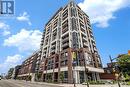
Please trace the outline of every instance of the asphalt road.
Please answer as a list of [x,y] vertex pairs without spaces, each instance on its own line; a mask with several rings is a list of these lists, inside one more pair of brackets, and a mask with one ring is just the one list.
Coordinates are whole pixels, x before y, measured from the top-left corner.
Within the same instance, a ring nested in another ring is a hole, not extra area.
[[59,86],[55,86],[47,84],[40,84],[28,82],[24,81],[20,81],[8,80],[0,80],[0,87],[57,87]]

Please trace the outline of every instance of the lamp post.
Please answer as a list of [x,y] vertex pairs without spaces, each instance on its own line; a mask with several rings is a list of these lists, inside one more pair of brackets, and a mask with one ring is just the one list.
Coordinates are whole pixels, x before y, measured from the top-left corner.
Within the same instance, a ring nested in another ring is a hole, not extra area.
[[[112,60],[111,56],[109,56],[112,65],[112,68],[115,68],[115,65],[113,64],[113,60],[117,59],[117,58],[113,58]],[[119,76],[118,76],[118,87],[121,87],[120,83],[119,83]],[[119,75],[119,72],[118,75]],[[114,67],[113,66],[114,66]]]

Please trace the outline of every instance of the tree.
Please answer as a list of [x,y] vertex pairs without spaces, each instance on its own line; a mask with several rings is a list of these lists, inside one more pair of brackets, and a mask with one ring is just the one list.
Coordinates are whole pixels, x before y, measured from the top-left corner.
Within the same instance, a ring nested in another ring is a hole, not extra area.
[[[120,72],[121,71],[125,78],[127,78],[130,77],[130,55],[122,55],[117,58],[117,62],[119,67]],[[129,79],[130,79],[130,78],[129,78]]]
[[60,72],[60,79],[63,83],[64,79],[64,73],[62,72]]

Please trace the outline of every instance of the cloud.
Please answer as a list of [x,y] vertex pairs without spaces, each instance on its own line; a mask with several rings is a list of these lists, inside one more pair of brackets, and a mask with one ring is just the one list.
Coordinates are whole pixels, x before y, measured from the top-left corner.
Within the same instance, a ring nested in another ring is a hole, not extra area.
[[30,25],[32,25],[32,24],[29,18],[30,17],[27,12],[23,12],[23,14],[21,14],[17,17],[16,18],[17,20],[22,22],[26,22]]
[[5,62],[6,63],[13,63],[14,64],[20,61],[22,57],[22,56],[19,55],[17,54],[13,56],[8,56]]
[[0,22],[0,29],[5,29],[3,30],[9,29],[9,25],[6,24],[2,22]]
[[103,27],[108,27],[109,25],[109,23],[108,23],[111,19],[115,19],[116,17],[115,18],[114,13],[118,11],[123,8],[128,7],[130,7],[130,0],[84,0],[84,1],[78,4],[81,8],[82,9],[90,16],[90,19],[92,23],[98,25],[96,26],[101,27],[105,28]]
[[9,25],[8,25],[5,23],[0,21],[0,30],[2,30],[2,35],[5,36],[9,35],[10,33],[9,29],[10,29]]
[[15,55],[11,56],[7,56],[6,60],[2,63],[0,65],[0,72],[2,72],[6,71],[10,68],[14,67],[19,64],[21,60],[21,59],[24,57],[18,54]]
[[5,30],[3,33],[3,36],[6,36],[11,34],[10,31]]
[[9,38],[4,40],[4,46],[13,47],[11,46],[16,47],[20,50],[18,51],[31,51],[29,52],[39,49],[41,40],[42,34],[39,30],[29,30],[29,31],[25,29],[20,29],[22,30],[18,33],[9,37]]

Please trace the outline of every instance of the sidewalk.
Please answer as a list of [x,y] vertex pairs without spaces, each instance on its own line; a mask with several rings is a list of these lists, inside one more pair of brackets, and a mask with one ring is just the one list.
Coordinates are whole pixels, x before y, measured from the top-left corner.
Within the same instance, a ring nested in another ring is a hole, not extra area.
[[[114,84],[116,85],[91,85],[88,87],[118,87],[118,84]],[[59,86],[68,87],[75,87],[71,84],[63,84]],[[87,85],[77,84],[76,83],[76,87],[87,87]],[[121,85],[121,87],[130,87],[130,86],[126,85]]]
[[[51,83],[39,82],[33,82],[31,83],[42,84],[40,85],[44,84],[52,86],[56,86],[67,87],[74,87],[74,85],[72,84],[55,84]],[[115,85],[91,85],[88,87],[118,87],[118,84],[113,84]],[[77,84],[76,83],[76,87],[87,87],[87,85]],[[130,86],[126,85],[121,85],[121,87],[130,87]]]
[[[27,81],[28,84],[29,83],[35,84],[46,85],[50,86],[54,87],[52,86],[63,87],[74,87],[74,85],[72,84],[55,84],[51,83],[39,82],[33,82]],[[118,84],[110,85],[106,85],[108,84],[104,85],[91,85],[88,87],[118,87]],[[76,87],[87,87],[87,85],[77,84],[76,83]],[[130,86],[126,85],[121,85],[121,87],[130,87]],[[27,82],[23,80],[14,80],[16,81],[20,81]]]

